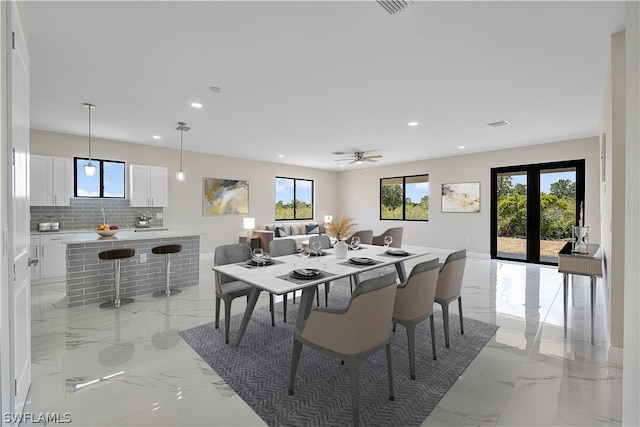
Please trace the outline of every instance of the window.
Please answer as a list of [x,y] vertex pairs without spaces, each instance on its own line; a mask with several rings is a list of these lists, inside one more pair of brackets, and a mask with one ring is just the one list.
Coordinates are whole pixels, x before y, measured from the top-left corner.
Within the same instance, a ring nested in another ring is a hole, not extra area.
[[74,157],[74,197],[101,198],[125,198],[125,162],[96,159],[91,159],[91,163],[96,167],[96,172],[93,177],[84,175],[84,166],[89,163],[89,158],[84,158]]
[[301,179],[281,177],[276,177],[276,193],[275,220],[308,219],[313,219],[313,194],[314,184],[312,180]]
[[380,179],[380,220],[404,220],[427,221],[429,218],[429,175],[421,175],[387,178]]

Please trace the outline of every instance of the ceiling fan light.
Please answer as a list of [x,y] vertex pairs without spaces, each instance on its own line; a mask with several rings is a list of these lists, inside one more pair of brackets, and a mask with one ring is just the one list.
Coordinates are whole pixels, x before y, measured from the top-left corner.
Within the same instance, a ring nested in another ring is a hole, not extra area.
[[93,162],[89,161],[85,166],[84,164],[84,172],[86,176],[94,176],[96,171],[96,166],[91,163]]
[[357,160],[356,159],[355,164],[360,165],[361,165],[365,162],[362,160]]

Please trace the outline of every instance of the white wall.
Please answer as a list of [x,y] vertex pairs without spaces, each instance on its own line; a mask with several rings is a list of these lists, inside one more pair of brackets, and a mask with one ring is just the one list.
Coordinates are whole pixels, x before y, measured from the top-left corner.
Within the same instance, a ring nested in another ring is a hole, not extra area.
[[[579,159],[586,158],[585,222],[592,225],[591,242],[600,242],[599,219],[599,152],[598,137],[581,139],[527,147],[472,154],[341,172],[338,178],[339,214],[354,217],[360,229],[373,229],[375,235],[392,226],[404,226],[403,243],[450,249],[466,248],[471,252],[490,255],[490,168],[497,167]],[[428,222],[380,221],[379,216],[379,178],[429,173],[430,187],[430,218]],[[481,181],[481,213],[441,213],[440,184]]]
[[[127,165],[138,164],[165,166],[169,168],[169,207],[164,209],[164,225],[170,229],[204,232],[201,241],[201,252],[204,257],[212,256],[214,249],[217,245],[238,242],[238,236],[245,233],[243,227],[243,217],[255,217],[258,224],[275,222],[275,175],[315,180],[315,216],[319,221],[326,215],[336,212],[336,201],[337,173],[273,163],[261,162],[184,151],[183,168],[187,175],[187,180],[179,184],[174,178],[179,165],[179,151],[139,144],[133,144],[92,138],[92,156],[96,158],[125,161]],[[249,215],[223,215],[206,217],[202,215],[203,177],[249,180]],[[88,144],[86,137],[32,130],[31,135],[31,153],[64,157],[87,156]],[[185,146],[189,142],[186,135]]]

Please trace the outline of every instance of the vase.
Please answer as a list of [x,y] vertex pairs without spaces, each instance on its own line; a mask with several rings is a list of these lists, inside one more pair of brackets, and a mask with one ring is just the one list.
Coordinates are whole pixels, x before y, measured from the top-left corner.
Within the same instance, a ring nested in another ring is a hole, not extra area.
[[338,240],[340,241],[337,241],[334,247],[334,253],[336,258],[341,259],[345,259],[347,258],[348,246],[343,240]]

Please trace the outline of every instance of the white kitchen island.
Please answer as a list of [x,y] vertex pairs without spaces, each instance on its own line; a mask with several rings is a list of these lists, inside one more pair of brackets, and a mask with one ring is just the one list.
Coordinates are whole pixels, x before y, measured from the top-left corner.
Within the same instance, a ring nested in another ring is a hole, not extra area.
[[171,270],[171,285],[178,288],[199,284],[200,237],[202,233],[168,230],[138,232],[134,231],[121,231],[112,237],[102,237],[95,233],[80,233],[64,237],[61,243],[66,244],[67,282],[67,307],[71,308],[100,303],[111,300],[115,293],[114,274],[114,262],[99,260],[98,253],[105,250],[115,248],[133,248],[136,252],[134,257],[121,260],[121,297],[133,297],[165,289],[164,255],[152,254],[152,248],[164,244],[182,243],[182,252],[172,255]]

